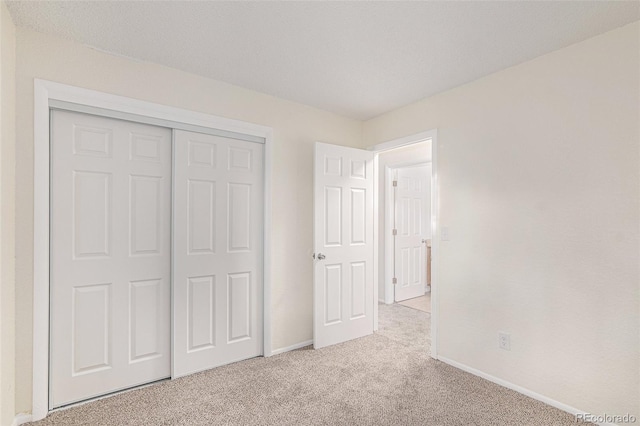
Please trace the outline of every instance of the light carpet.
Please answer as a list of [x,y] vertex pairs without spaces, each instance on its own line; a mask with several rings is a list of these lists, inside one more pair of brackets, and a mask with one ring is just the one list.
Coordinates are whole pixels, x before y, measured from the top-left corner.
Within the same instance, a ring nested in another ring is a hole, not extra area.
[[575,425],[573,416],[525,396],[430,358],[428,354],[430,315],[423,312],[398,305],[379,305],[380,332],[370,336],[319,350],[310,347],[267,358],[256,358],[170,381],[135,390],[52,413],[37,425],[377,425]]

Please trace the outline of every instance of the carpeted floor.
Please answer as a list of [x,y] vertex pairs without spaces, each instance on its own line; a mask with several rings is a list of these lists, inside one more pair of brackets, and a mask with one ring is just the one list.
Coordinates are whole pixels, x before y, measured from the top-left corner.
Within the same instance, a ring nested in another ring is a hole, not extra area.
[[374,335],[319,350],[307,348],[267,358],[258,358],[218,368],[172,381],[168,381],[55,412],[34,425],[371,425],[574,425],[573,416],[525,396],[429,358],[429,314],[396,304],[379,306],[380,331]]
[[404,306],[415,309],[420,310],[424,312],[431,313],[431,294],[429,291],[427,294],[414,298],[405,300],[397,303]]

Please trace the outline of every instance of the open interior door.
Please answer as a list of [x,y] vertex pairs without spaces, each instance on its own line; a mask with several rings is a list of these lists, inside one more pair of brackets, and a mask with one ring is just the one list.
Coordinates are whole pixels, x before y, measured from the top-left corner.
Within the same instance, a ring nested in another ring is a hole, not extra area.
[[421,296],[425,294],[427,282],[427,240],[431,238],[430,233],[430,204],[431,194],[430,183],[431,165],[421,165],[397,168],[395,192],[395,244],[394,254],[395,258],[395,301],[397,302]]
[[373,281],[374,236],[373,169],[374,152],[320,143],[315,144],[314,196],[314,345],[316,349],[361,337],[373,333],[374,318]]

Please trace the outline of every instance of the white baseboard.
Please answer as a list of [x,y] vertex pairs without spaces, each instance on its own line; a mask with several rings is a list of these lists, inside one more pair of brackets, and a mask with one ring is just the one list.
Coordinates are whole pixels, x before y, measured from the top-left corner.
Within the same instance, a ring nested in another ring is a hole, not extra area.
[[310,340],[302,342],[286,347],[277,349],[272,351],[271,354],[272,356],[275,355],[287,352],[305,347],[313,344],[313,340]]
[[[525,395],[573,415],[582,414],[588,414],[584,411],[578,409],[535,392],[502,379],[496,377],[458,362],[438,355],[438,360],[464,371],[492,382]],[[610,423],[596,423],[601,426],[617,426],[616,424]]]
[[12,426],[19,426],[26,423],[31,422],[33,419],[32,414],[21,413],[16,415],[13,421]]

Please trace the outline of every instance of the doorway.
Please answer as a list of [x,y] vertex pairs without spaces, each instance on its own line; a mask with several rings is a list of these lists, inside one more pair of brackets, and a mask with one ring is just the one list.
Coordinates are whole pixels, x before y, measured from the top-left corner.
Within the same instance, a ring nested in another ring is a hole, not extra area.
[[426,259],[428,246],[431,242],[431,192],[432,170],[431,141],[423,141],[412,145],[403,146],[378,153],[379,172],[378,209],[379,222],[378,233],[379,262],[378,269],[380,302],[388,304],[424,295],[429,279]]
[[[393,251],[386,253],[390,246],[385,244],[385,216],[384,200],[385,175],[382,171],[386,168],[384,154],[388,152],[392,159],[389,163],[410,162],[401,166],[413,166],[431,161],[430,209],[426,207],[426,179],[419,178],[406,186],[407,193],[419,194],[420,203],[407,202],[407,233],[412,232],[408,222],[420,218],[419,245],[412,238],[403,254],[407,254],[405,273],[407,284],[412,280],[417,283],[411,290],[420,292],[426,290],[426,248],[422,246],[431,235],[431,284],[437,288],[437,202],[436,131],[434,130],[377,145],[366,150],[333,145],[316,142],[314,161],[314,343],[315,349],[366,336],[378,330],[379,301],[392,303],[396,294],[391,285],[395,269],[384,267],[387,259],[393,259]],[[431,356],[437,359],[437,320],[433,318]],[[410,160],[393,158],[399,148],[410,153]],[[437,317],[437,292],[433,290],[431,312]],[[430,210],[430,218],[421,214],[411,214],[411,205],[415,211],[416,204],[422,212]],[[386,214],[386,218],[395,217],[395,211]],[[389,280],[384,281],[387,274],[391,275]],[[422,156],[422,160],[416,160],[416,156]]]
[[[425,312],[430,318],[431,357],[437,358],[437,275],[438,234],[437,131],[432,130],[376,145],[369,148],[377,154],[376,182],[377,210],[377,276],[378,294],[377,303],[384,305],[396,305]],[[376,329],[379,317],[376,311]]]

